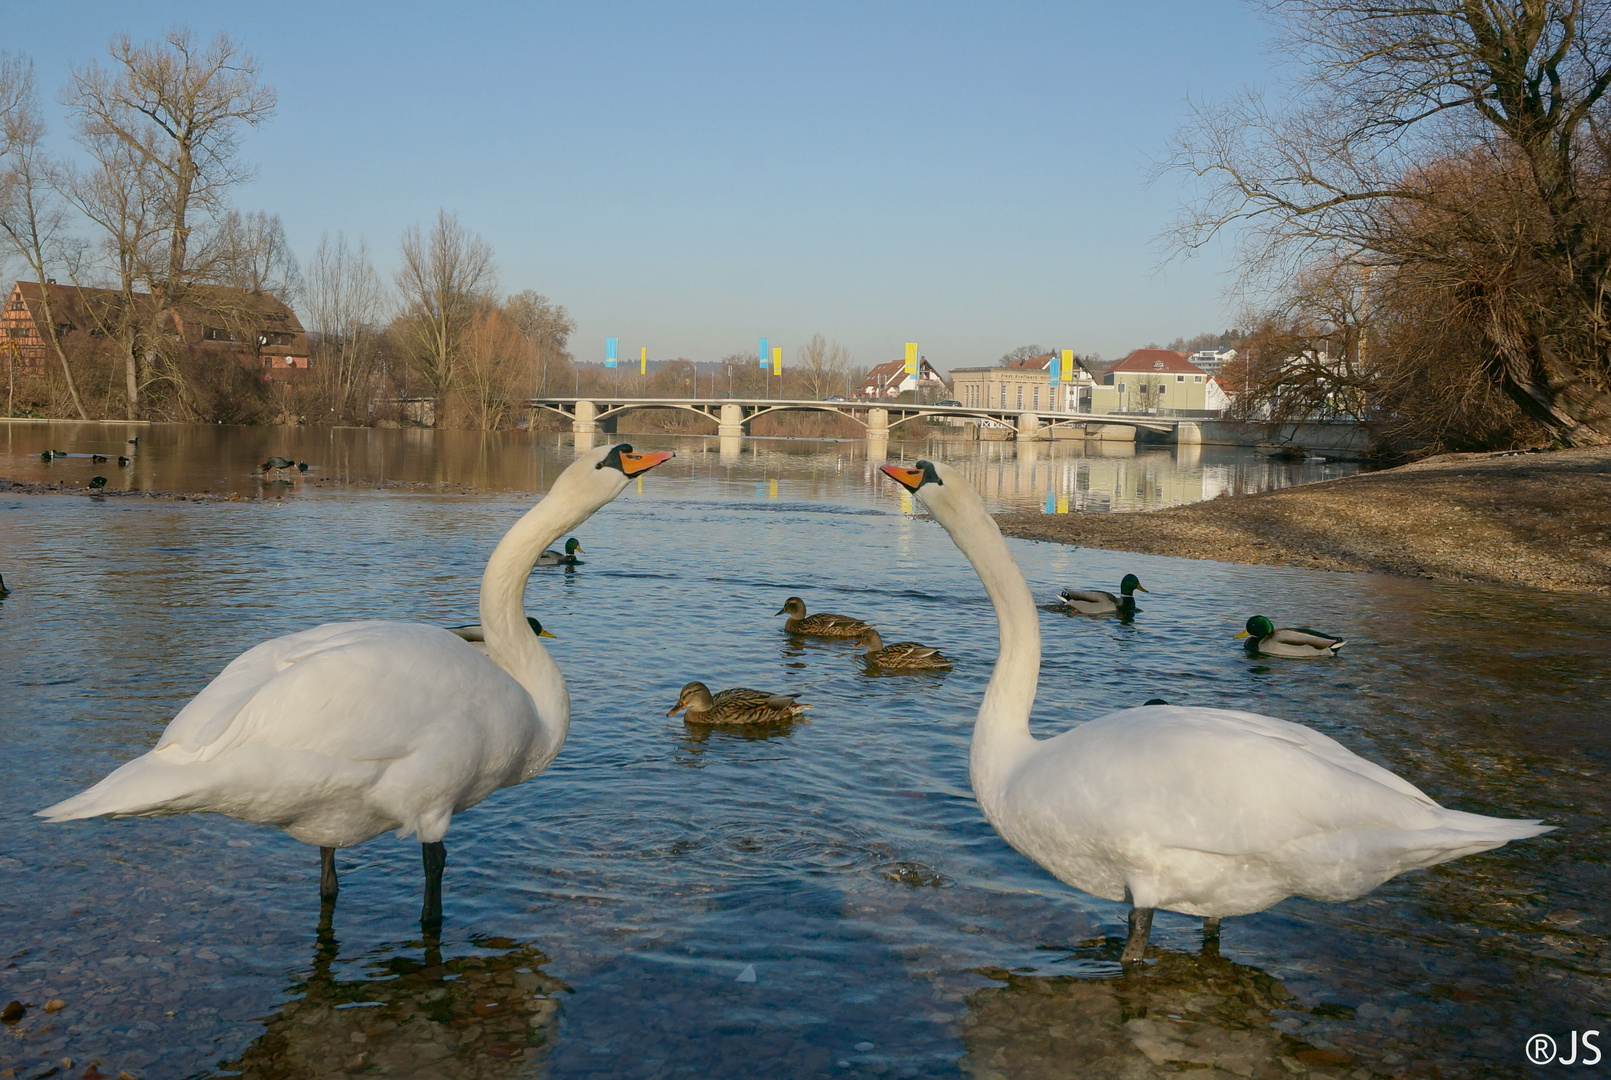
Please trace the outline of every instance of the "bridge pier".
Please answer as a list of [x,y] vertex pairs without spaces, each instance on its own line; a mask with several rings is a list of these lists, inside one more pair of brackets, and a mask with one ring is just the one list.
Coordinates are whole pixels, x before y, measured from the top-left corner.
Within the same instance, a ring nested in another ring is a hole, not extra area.
[[1200,445],[1202,441],[1202,434],[1200,425],[1192,422],[1180,421],[1175,425],[1175,441],[1177,445]]
[[1049,438],[1049,433],[1042,428],[1038,414],[1034,412],[1024,412],[1019,415],[1017,426],[1017,440],[1022,441],[1037,441]]
[[743,407],[734,403],[721,404],[718,435],[724,438],[743,436],[746,432]]
[[879,407],[874,407],[867,410],[866,419],[867,435],[869,439],[880,438],[887,440],[889,436],[889,410]]
[[575,404],[575,411],[572,422],[572,432],[577,435],[588,434],[593,434],[599,431],[599,426],[596,420],[598,410],[595,404],[588,400],[578,400]]

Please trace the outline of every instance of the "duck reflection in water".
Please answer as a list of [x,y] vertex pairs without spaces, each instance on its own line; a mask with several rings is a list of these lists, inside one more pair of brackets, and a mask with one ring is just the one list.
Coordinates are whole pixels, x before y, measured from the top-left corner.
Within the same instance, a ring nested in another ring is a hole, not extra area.
[[[1166,1075],[1189,1070],[1189,1075],[1285,1080],[1313,1065],[1323,1071],[1314,1075],[1343,1075],[1324,1070],[1349,1063],[1353,1056],[1333,1047],[1315,1047],[1281,1031],[1282,1018],[1303,1008],[1279,980],[1258,969],[1227,960],[1206,949],[1201,957],[1155,947],[1148,955],[1156,960],[1145,973],[1132,970],[1118,978],[1024,976],[994,969],[985,974],[1004,983],[970,994],[961,1032],[965,1053],[959,1064],[964,1076],[1044,1080],[1078,1077],[1088,1080]],[[1088,959],[1112,958],[1117,943],[1105,942],[1092,946]]]
[[408,948],[382,947],[362,962],[363,976],[340,979],[335,970],[339,950],[328,917],[321,920],[312,970],[306,981],[291,987],[292,998],[266,1021],[266,1029],[237,1060],[222,1066],[223,1073],[255,1080],[285,1080],[355,1074],[381,1074],[389,1077],[473,1080],[536,1075],[557,1034],[559,1006],[556,994],[569,988],[541,971],[548,958],[534,948],[500,937],[471,937],[481,954],[444,959],[439,937],[428,936],[418,957]]

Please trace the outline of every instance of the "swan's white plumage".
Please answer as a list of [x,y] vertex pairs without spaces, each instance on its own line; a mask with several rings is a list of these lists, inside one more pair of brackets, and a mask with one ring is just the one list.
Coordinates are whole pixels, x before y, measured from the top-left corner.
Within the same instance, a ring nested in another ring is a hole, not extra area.
[[924,483],[916,492],[974,566],[996,607],[1002,639],[1000,656],[978,716],[970,757],[970,776],[983,813],[1008,843],[1066,883],[1096,896],[1211,918],[1254,913],[1294,894],[1333,902],[1360,896],[1397,874],[1550,831],[1535,821],[1498,819],[1443,808],[1408,782],[1309,727],[1243,711],[1152,705],[1107,714],[1042,741],[1033,738],[1027,725],[1040,670],[1039,618],[1027,585],[981,500],[954,469],[934,463],[938,483]]
[[442,840],[453,814],[541,772],[557,756],[569,727],[569,700],[561,674],[526,622],[520,602],[532,562],[548,543],[620,493],[627,481],[620,469],[595,468],[613,448],[604,447],[582,456],[558,478],[548,496],[511,528],[490,558],[482,583],[481,614],[488,638],[484,651],[438,625],[381,621],[333,623],[263,642],[239,656],[175,716],[152,751],[127,763],[85,792],[39,812],[53,822],[101,815],[146,816],[206,811],[282,828],[296,839],[323,847],[347,847],[390,829],[428,843]]

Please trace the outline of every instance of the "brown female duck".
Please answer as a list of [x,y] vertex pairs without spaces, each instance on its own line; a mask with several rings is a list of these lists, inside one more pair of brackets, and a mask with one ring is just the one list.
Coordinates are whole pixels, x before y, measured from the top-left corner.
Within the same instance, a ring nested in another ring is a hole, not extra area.
[[703,682],[693,681],[683,687],[677,703],[666,715],[671,716],[686,709],[685,722],[698,725],[717,726],[754,726],[780,723],[794,719],[811,706],[795,702],[796,695],[781,695],[745,688],[729,688],[713,695]]
[[872,626],[864,621],[847,616],[825,613],[809,615],[802,599],[796,596],[787,599],[776,615],[789,614],[784,627],[789,634],[834,638],[858,638]]
[[869,664],[888,669],[934,669],[951,667],[953,663],[935,648],[908,641],[884,645],[879,634],[875,629],[869,628],[862,635],[860,641],[865,648],[864,659]]

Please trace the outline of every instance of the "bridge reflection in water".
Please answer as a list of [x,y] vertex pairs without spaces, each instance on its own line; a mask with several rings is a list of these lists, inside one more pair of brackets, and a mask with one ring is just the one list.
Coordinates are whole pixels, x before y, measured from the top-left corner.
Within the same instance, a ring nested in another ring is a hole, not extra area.
[[1081,437],[1134,440],[1137,430],[1166,436],[1169,441],[1185,445],[1201,443],[1200,421],[1220,416],[1216,413],[1180,415],[1070,413],[1045,410],[1014,410],[872,400],[841,401],[754,399],[682,399],[639,397],[609,398],[529,398],[524,404],[530,411],[555,413],[568,419],[575,435],[614,434],[621,416],[647,409],[663,409],[696,414],[715,422],[720,437],[749,435],[751,422],[760,417],[781,412],[822,412],[845,416],[864,428],[869,439],[888,438],[908,421],[925,420],[974,425],[976,434],[990,428],[1023,442],[1054,438],[1054,432],[1079,432]]

